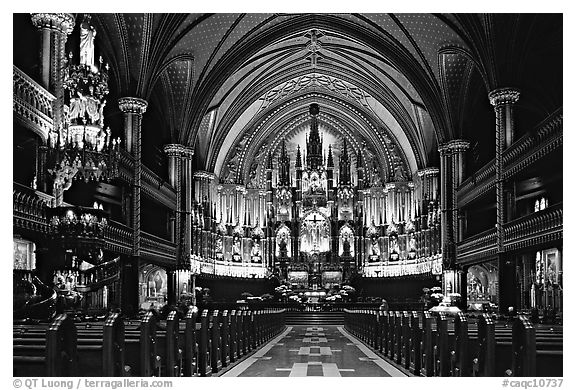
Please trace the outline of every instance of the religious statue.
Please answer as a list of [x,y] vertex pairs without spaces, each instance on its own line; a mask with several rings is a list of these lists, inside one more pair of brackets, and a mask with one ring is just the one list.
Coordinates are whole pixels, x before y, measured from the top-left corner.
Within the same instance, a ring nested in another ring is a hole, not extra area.
[[256,262],[259,262],[260,260],[260,244],[257,239],[257,241],[255,241],[252,247],[251,254],[252,260]]
[[216,253],[223,253],[223,247],[222,238],[218,236],[216,240]]
[[409,237],[409,251],[411,252],[415,252],[416,250],[416,241],[413,233],[411,233]]
[[378,256],[380,255],[380,251],[377,239],[376,237],[372,237],[371,242],[371,251],[372,256]]
[[397,237],[394,235],[393,234],[390,238],[390,253],[396,253],[398,254],[400,252]]
[[85,16],[83,21],[80,26],[80,64],[88,66],[93,69],[94,65],[94,40],[96,35],[96,31],[94,27],[90,24],[90,16]]
[[233,253],[236,254],[240,254],[240,237],[238,236],[234,236],[233,247]]

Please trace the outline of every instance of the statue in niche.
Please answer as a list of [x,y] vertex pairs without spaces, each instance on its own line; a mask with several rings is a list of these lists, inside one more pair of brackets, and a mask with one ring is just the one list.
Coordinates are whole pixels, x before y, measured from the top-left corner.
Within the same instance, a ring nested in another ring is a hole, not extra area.
[[258,262],[260,261],[261,252],[260,247],[260,240],[258,239],[254,241],[251,252],[251,256],[253,261]]
[[[372,174],[372,186],[375,187],[381,187],[382,185],[382,180],[378,169],[377,166],[373,166],[372,169],[373,169]],[[373,164],[378,164],[374,161],[373,159]]]
[[223,253],[223,246],[222,237],[218,236],[216,240],[216,253]]
[[279,244],[279,249],[280,257],[284,257],[283,258],[287,257],[287,244],[285,240],[283,239],[282,239]]
[[371,255],[374,256],[379,256],[380,254],[380,250],[378,242],[377,237],[372,237],[371,240]]
[[234,236],[233,247],[233,253],[236,254],[240,254],[240,237],[238,236]]
[[254,160],[256,161],[253,161],[250,167],[249,172],[249,179],[247,185],[247,187],[252,188],[258,188],[258,177],[257,179],[258,173],[257,175],[258,167],[258,159]]
[[94,67],[94,42],[96,34],[96,30],[90,23],[90,17],[86,14],[83,21],[80,26],[80,64],[85,65],[90,67]]
[[229,184],[234,184],[235,180],[236,173],[235,164],[231,162],[229,162],[226,166],[227,170],[226,174],[224,176],[224,183]]
[[395,235],[391,235],[390,238],[390,253],[394,253],[399,254],[400,252],[397,236]]
[[409,244],[409,251],[411,252],[415,252],[416,250],[416,241],[413,233],[410,233]]
[[394,180],[398,182],[399,181],[406,181],[406,175],[403,168],[401,164],[397,164],[394,173]]
[[347,236],[344,238],[343,245],[343,255],[346,256],[350,256],[350,251],[351,247],[349,238]]

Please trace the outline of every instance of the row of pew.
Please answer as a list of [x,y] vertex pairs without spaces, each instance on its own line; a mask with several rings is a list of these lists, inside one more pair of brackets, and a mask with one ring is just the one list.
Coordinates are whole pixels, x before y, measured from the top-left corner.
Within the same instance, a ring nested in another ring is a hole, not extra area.
[[180,319],[176,311],[169,312],[166,320],[160,321],[155,313],[149,310],[139,321],[125,321],[120,313],[110,313],[104,322],[92,323],[76,323],[68,314],[60,314],[51,324],[27,325],[14,324],[13,337],[13,376],[140,376],[144,377],[155,376],[211,376],[245,356],[282,331],[285,327],[284,310],[270,309],[254,310],[203,310],[200,314],[196,307],[190,307],[185,317]]
[[345,309],[345,329],[377,351],[414,375],[421,376],[563,376],[563,339],[561,327],[534,327],[526,316],[520,315],[510,324],[494,321],[487,313],[475,319],[468,318],[462,312],[448,318],[445,313],[405,311],[349,310]]

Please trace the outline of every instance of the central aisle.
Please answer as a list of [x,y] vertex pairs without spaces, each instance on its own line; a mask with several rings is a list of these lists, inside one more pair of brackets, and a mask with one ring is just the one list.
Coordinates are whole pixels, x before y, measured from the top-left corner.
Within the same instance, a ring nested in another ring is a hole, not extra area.
[[289,326],[284,332],[250,356],[223,374],[224,377],[299,377],[314,376],[337,377],[367,377],[390,376],[407,376],[384,360],[363,344],[352,336],[341,326]]

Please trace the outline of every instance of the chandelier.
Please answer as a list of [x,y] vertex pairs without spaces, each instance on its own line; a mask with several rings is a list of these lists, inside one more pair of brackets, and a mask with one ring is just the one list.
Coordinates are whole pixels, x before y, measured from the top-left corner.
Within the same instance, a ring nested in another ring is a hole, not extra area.
[[104,126],[104,108],[106,104],[106,96],[109,92],[108,85],[108,63],[104,67],[102,57],[99,58],[99,66],[94,66],[93,53],[93,42],[96,32],[90,24],[90,16],[85,16],[81,26],[80,60],[78,64],[73,64],[73,56],[71,52],[64,68],[64,101],[62,121],[49,135],[47,162],[48,171],[52,177],[57,204],[61,204],[63,192],[71,186],[74,180],[95,181],[108,181],[117,176],[120,138],[112,139],[110,128]]

